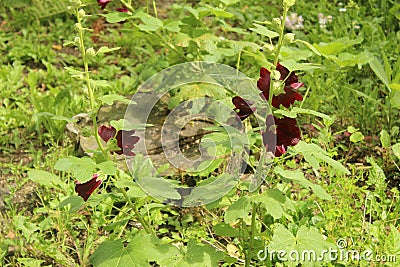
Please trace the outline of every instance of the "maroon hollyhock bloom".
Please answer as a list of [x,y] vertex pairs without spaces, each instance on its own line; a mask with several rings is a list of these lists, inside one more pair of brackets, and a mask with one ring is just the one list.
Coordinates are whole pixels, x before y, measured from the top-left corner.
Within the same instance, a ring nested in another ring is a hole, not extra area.
[[106,6],[111,0],[97,0],[98,4],[100,5],[102,10],[104,10]]
[[241,120],[244,120],[245,119],[253,113],[254,113],[255,109],[256,108],[251,108],[251,106],[253,103],[252,101],[246,100],[238,96],[236,96],[232,98],[232,102],[235,106],[235,110],[237,111],[237,114]]
[[126,14],[129,10],[124,6],[123,7],[117,8],[116,11],[121,12],[125,12]]
[[[133,149],[135,144],[139,141],[139,137],[132,135],[136,132],[133,130],[128,131],[122,130],[117,132],[115,128],[112,126],[107,127],[109,126],[101,125],[103,126],[99,127],[98,132],[99,136],[107,143],[110,139],[115,137],[115,138],[117,142],[117,146],[122,150],[114,151],[114,152],[119,155],[123,154],[129,156],[133,156],[136,154],[131,150]],[[122,142],[123,140],[124,138],[124,142]]]
[[[276,129],[276,145],[275,156],[280,156],[285,153],[288,146],[295,146],[300,140],[300,130],[297,126],[297,122],[295,119],[286,117],[282,118],[274,118]],[[266,132],[262,133],[264,145],[268,145],[267,139],[266,141],[267,136]]]
[[[278,96],[273,96],[272,101],[272,107],[279,108],[280,104],[287,108],[291,105],[296,101],[302,101],[303,99],[302,97],[296,90],[305,85],[298,81],[298,77],[294,72],[290,73],[288,69],[278,63],[277,68],[281,75],[280,80],[285,81],[284,89],[285,93],[277,95]],[[260,68],[260,77],[257,83],[258,88],[262,91],[262,95],[267,99],[269,99],[270,81],[270,72],[264,68]]]
[[86,201],[94,191],[95,189],[99,187],[102,182],[102,180],[97,180],[98,176],[99,178],[98,174],[93,174],[92,179],[85,183],[76,182],[75,188],[75,192]]

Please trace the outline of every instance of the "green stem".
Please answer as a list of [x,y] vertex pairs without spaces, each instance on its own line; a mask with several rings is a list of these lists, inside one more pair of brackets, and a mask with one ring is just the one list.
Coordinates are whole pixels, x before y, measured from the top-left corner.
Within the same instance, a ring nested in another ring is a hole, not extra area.
[[[279,36],[278,43],[276,49],[274,60],[274,65],[275,69],[277,65],[278,64],[280,51],[282,46],[283,46],[284,34],[285,22],[288,10],[288,8],[285,4],[284,6],[283,10],[283,14],[281,22]],[[270,107],[272,107],[273,88],[273,84],[271,81],[270,83],[269,97],[268,102]]]
[[155,17],[159,18],[158,17],[158,14],[155,0],[152,1],[152,2],[155,15]]
[[133,204],[130,198],[127,194],[127,193],[124,189],[120,188],[121,193],[123,194],[129,205],[134,211],[136,216],[143,227],[148,234],[154,234],[155,236],[155,233],[151,226],[147,223],[141,215],[139,211],[136,206],[136,205]]
[[[105,150],[98,133],[97,114],[98,113],[94,111],[96,107],[96,102],[93,89],[91,85],[90,78],[89,68],[88,64],[86,51],[84,41],[83,29],[81,29],[80,31],[79,29],[80,46],[83,62],[84,67],[85,77],[84,77],[88,91],[90,105],[91,111],[92,109],[93,133],[99,148],[106,159],[110,158],[108,154]],[[76,14],[77,20],[80,26],[82,21],[79,15],[77,9]]]
[[253,252],[254,240],[256,229],[256,217],[258,205],[255,203],[253,203],[252,206],[251,228],[250,235],[249,246],[246,260],[245,261],[245,266],[248,267],[250,266],[250,263],[253,256]]

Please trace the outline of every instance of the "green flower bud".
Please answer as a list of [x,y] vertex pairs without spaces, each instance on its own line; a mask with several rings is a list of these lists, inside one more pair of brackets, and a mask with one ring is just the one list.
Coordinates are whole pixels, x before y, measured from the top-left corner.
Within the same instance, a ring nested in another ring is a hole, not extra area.
[[279,18],[273,18],[272,22],[273,20],[273,24],[274,23],[278,25],[279,27],[281,24],[281,19]]
[[285,46],[285,44],[287,44],[292,43],[294,40],[295,34],[291,33],[286,33],[284,36],[283,41]]
[[92,57],[94,57],[96,54],[95,50],[91,47],[86,50],[86,55]]
[[82,30],[82,25],[79,23],[75,23],[74,28],[77,32],[81,32]]
[[78,12],[78,15],[80,19],[84,18],[86,15],[84,10],[82,9],[81,8]]
[[75,36],[74,41],[75,46],[80,47],[81,46],[80,41],[80,37],[76,37]]

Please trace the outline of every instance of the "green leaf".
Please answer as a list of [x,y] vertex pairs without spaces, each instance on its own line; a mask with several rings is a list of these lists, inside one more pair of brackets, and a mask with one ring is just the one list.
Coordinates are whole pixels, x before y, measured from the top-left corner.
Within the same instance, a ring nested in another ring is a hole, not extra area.
[[72,173],[74,178],[76,178],[79,182],[84,183],[90,180],[95,172],[96,168],[97,167],[95,162],[90,158],[86,157],[79,158],[71,156],[70,157],[59,159],[56,163],[54,167],[56,170],[70,172]]
[[[22,266],[37,267],[42,267],[42,263],[46,261],[32,258],[18,258],[17,260]],[[47,265],[45,266],[49,266],[51,265]]]
[[387,148],[390,147],[391,143],[391,139],[390,136],[386,130],[381,130],[380,135],[380,140],[383,148]]
[[237,237],[241,237],[240,232],[239,230],[234,228],[228,224],[226,223],[219,223],[213,227],[213,229],[217,235],[222,236]]
[[148,31],[152,32],[157,30],[163,27],[163,24],[161,20],[157,18],[146,14],[142,12],[140,13],[142,14],[137,14],[138,18],[139,16],[140,18],[144,24],[139,25],[139,29],[143,31]]
[[71,213],[76,211],[80,209],[85,203],[85,202],[80,196],[74,195],[68,197],[61,202],[58,207],[59,208],[69,207],[69,208],[68,212]]
[[98,54],[102,54],[118,50],[122,47],[120,47],[110,48],[106,46],[102,46],[97,52],[96,55]]
[[254,24],[254,26],[257,28],[251,28],[249,29],[261,35],[271,38],[271,39],[279,36],[279,34],[273,31],[269,30],[264,26],[258,24]]
[[52,188],[57,187],[63,185],[63,183],[59,177],[53,174],[46,171],[38,170],[31,170],[29,171],[28,172],[28,178],[34,182],[46,187]]
[[97,164],[97,168],[105,174],[108,175],[115,175],[117,170],[115,162],[111,161],[107,161]]
[[237,219],[246,218],[249,216],[249,212],[251,207],[249,199],[245,196],[241,197],[231,205],[228,208],[225,212],[224,219],[226,223],[232,223],[236,221]]
[[240,2],[240,0],[220,0],[221,2],[228,6],[228,5],[232,5],[236,3]]
[[369,174],[367,182],[367,184],[372,185],[375,187],[375,191],[382,193],[386,190],[386,176],[384,172],[380,166],[376,163],[373,157],[367,157],[366,159],[367,163],[371,164],[371,169],[369,170]]
[[147,196],[146,192],[145,192],[132,180],[124,179],[122,179],[117,181],[113,184],[118,188],[122,188],[124,189],[128,188],[127,193],[129,197],[134,198],[143,198]]
[[224,253],[220,251],[216,251],[214,248],[209,245],[196,243],[194,240],[189,240],[187,247],[187,251],[182,255],[182,254],[178,256],[167,260],[160,261],[158,262],[164,266],[183,267],[217,267],[219,266],[218,262],[224,258]]
[[312,183],[305,178],[303,173],[302,172],[298,170],[294,171],[289,170],[285,170],[280,167],[276,167],[274,170],[277,174],[281,176],[285,182],[287,182],[291,181],[296,182],[302,186],[306,188],[307,188],[311,189],[316,196],[322,199],[328,200],[332,200],[332,198],[320,185]]
[[316,69],[321,68],[321,66],[316,64],[310,63],[298,63],[294,60],[293,59],[289,59],[289,60],[281,62],[280,63],[290,71],[295,71],[302,70],[300,71]]
[[171,245],[163,245],[155,236],[142,233],[138,233],[132,240],[129,240],[129,244],[125,247],[122,240],[108,240],[101,243],[94,253],[89,258],[91,264],[96,267],[107,267],[111,266],[116,267],[123,267],[130,266],[134,267],[149,266],[149,262],[152,261],[158,262],[170,258],[172,258],[178,254],[178,250]]
[[389,79],[385,71],[383,66],[380,62],[375,56],[373,59],[369,61],[369,64],[371,68],[377,76],[383,83],[385,86],[389,87]]
[[233,14],[222,9],[217,7],[212,7],[214,6],[207,5],[207,6],[211,12],[211,13],[217,17],[222,18],[230,18],[234,16]]
[[93,86],[97,88],[100,87],[109,87],[111,86],[109,82],[106,80],[96,80],[90,79],[90,81],[92,85]]
[[300,153],[304,156],[305,160],[309,162],[314,168],[318,168],[319,166],[319,162],[322,161],[326,162],[328,164],[338,171],[345,174],[350,174],[350,172],[340,163],[334,160],[328,156],[327,152],[317,145],[315,144],[308,144],[303,141],[300,141],[297,145],[292,148],[292,150],[296,153]]
[[147,192],[153,197],[160,200],[169,199],[181,199],[181,195],[177,192],[176,187],[172,182],[174,181],[168,181],[168,179],[165,179],[161,177],[139,177],[138,182],[143,189]]
[[171,22],[170,22],[165,25],[165,29],[169,30],[167,31],[176,32],[180,32],[181,28],[178,26],[183,25],[185,25],[180,21],[173,21]]
[[400,143],[398,143],[396,144],[391,147],[394,154],[399,160],[400,158]]
[[361,132],[357,131],[358,132],[354,132],[350,137],[350,141],[354,143],[356,143],[364,140],[364,136]]
[[116,101],[117,101],[129,104],[133,103],[134,102],[128,99],[123,96],[114,94],[108,94],[110,95],[106,95],[99,97],[99,100],[104,104],[111,105]]
[[363,40],[363,38],[359,38],[352,40],[351,41],[348,37],[344,37],[339,39],[338,39],[330,43],[326,43],[322,42],[318,44],[314,44],[314,46],[321,54],[326,55],[336,55],[353,45],[361,43]]
[[122,130],[126,131],[135,130],[144,130],[146,126],[153,126],[150,124],[145,124],[147,125],[141,124],[136,124],[129,121],[125,119],[120,119],[116,121],[114,120],[113,119],[110,123],[110,125],[114,127],[117,131]]
[[273,113],[277,114],[281,114],[283,116],[291,118],[296,118],[297,116],[297,114],[307,114],[316,116],[322,118],[326,120],[332,120],[332,117],[322,113],[318,112],[314,110],[309,109],[305,109],[296,107],[293,107],[290,111],[282,109],[278,110],[277,110]]
[[388,236],[383,240],[385,240],[384,247],[384,251],[386,255],[392,255],[399,259],[400,255],[400,234],[398,230],[395,226],[391,225],[390,226],[390,232]]
[[125,12],[111,12],[113,13],[101,14],[101,16],[105,17],[107,22],[110,23],[115,23],[119,22],[124,21],[128,18],[132,16]]
[[55,115],[51,116],[51,118],[52,120],[65,121],[69,123],[73,123],[77,121],[77,120],[72,118],[58,115]]
[[[336,249],[336,245],[331,243],[327,242],[315,227],[307,227],[302,225],[295,236],[281,224],[278,224],[274,231],[274,233],[271,242],[268,247],[268,251],[284,251],[285,253],[281,258],[289,260],[295,265],[292,266],[297,266],[298,263],[302,263],[302,266],[314,266],[315,262],[317,262],[324,251],[329,251],[329,249]],[[328,261],[330,257],[324,257],[323,261]],[[305,251],[309,252],[302,257]]]
[[275,219],[280,219],[285,212],[285,209],[289,209],[294,210],[294,207],[290,200],[286,198],[286,197],[280,190],[276,189],[269,189],[260,194],[261,195],[256,195],[250,199],[255,202],[257,202],[262,204],[262,205],[267,211]]
[[294,42],[298,42],[303,44],[307,46],[310,50],[316,54],[316,55],[321,56],[321,54],[314,46],[309,43],[305,41],[296,39]]
[[390,85],[389,83],[389,88],[390,88],[394,90],[400,91],[400,84],[398,83],[391,83]]
[[74,69],[70,67],[64,67],[64,69],[65,69],[73,76],[79,76],[84,74],[84,72],[77,70]]
[[400,91],[392,91],[390,95],[390,104],[395,108],[400,109]]

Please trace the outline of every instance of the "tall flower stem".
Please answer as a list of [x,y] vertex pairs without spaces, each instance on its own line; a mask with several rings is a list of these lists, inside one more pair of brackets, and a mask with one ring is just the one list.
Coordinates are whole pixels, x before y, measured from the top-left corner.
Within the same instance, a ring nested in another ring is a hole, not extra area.
[[155,233],[153,229],[144,219],[141,215],[139,211],[136,206],[130,199],[130,198],[125,190],[121,188],[121,193],[123,194],[129,205],[133,210],[137,218],[142,225],[145,231],[149,234],[154,234],[155,236]]
[[246,253],[245,267],[249,267],[253,256],[254,239],[256,230],[256,217],[258,206],[257,204],[253,202],[252,207],[252,211],[251,224],[249,242],[249,246],[247,254]]
[[[275,52],[274,61],[274,65],[275,69],[277,65],[278,64],[280,51],[282,46],[283,46],[284,34],[285,23],[288,10],[289,10],[289,6],[287,5],[285,1],[284,0],[283,7],[283,12],[282,19],[280,23],[278,44],[277,44]],[[270,107],[272,107],[273,89],[273,84],[271,81],[270,83],[269,97],[268,102]]]
[[92,112],[93,129],[93,133],[99,148],[103,154],[105,158],[109,158],[108,154],[105,150],[100,138],[98,134],[97,112],[95,112],[96,106],[96,102],[93,89],[91,83],[89,68],[88,63],[88,57],[84,42],[84,36],[82,26],[82,18],[77,9],[76,14],[79,30],[78,28],[79,33],[81,56],[82,54],[84,69],[84,79],[87,87],[90,105]]
[[[84,70],[84,79],[87,87],[89,100],[92,116],[91,116],[93,123],[93,134],[95,138],[99,148],[104,156],[105,159],[110,160],[110,154],[105,149],[101,141],[100,137],[98,133],[97,114],[97,106],[96,99],[94,94],[94,90],[91,83],[89,67],[88,61],[88,57],[92,55],[87,52],[90,51],[90,53],[94,53],[94,49],[86,50],[84,42],[84,30],[82,27],[82,20],[84,16],[82,11],[75,9],[75,14],[78,22],[75,26],[79,34],[79,46],[83,60]],[[132,202],[125,189],[121,188],[120,190],[126,200],[128,204],[133,210],[136,217],[142,225],[145,230],[148,234],[155,234],[155,233],[151,226],[144,219],[141,215],[137,207]]]

